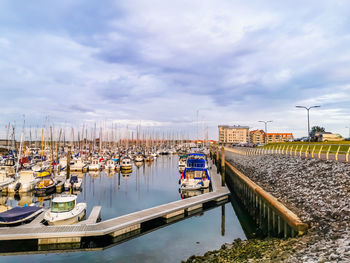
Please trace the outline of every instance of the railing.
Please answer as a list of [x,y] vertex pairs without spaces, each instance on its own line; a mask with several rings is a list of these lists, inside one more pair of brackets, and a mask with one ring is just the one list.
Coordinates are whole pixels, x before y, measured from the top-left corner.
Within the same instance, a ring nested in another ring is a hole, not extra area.
[[332,160],[346,162],[350,162],[350,144],[294,144],[280,143],[282,144],[265,145],[267,146],[256,148],[248,148],[240,147],[228,148],[224,148],[228,151],[242,155],[250,156],[253,155],[272,154],[276,154],[292,156],[296,156],[308,158],[314,158],[326,160]]

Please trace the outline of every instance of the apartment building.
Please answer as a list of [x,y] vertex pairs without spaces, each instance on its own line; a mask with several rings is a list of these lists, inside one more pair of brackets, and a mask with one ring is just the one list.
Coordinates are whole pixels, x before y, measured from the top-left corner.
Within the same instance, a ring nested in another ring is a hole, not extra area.
[[219,132],[219,143],[222,144],[241,143],[245,143],[249,141],[249,127],[247,126],[233,125],[235,126],[224,125],[220,125],[218,126]]
[[266,136],[265,143],[283,142],[285,142],[289,140],[294,138],[292,133],[266,133]]
[[263,130],[253,130],[249,132],[249,138],[250,143],[257,144],[265,144],[266,134]]

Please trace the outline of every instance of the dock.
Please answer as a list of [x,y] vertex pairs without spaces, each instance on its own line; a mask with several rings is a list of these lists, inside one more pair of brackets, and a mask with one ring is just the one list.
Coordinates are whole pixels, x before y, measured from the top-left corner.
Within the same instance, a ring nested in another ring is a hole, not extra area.
[[203,205],[213,202],[218,205],[227,202],[230,192],[226,186],[222,186],[221,177],[216,171],[210,160],[210,165],[213,166],[211,170],[212,192],[203,194],[189,198],[146,209],[100,222],[96,222],[100,214],[101,207],[96,207],[92,210],[88,219],[79,223],[74,225],[56,226],[48,226],[40,225],[40,218],[34,219],[30,224],[17,227],[6,227],[0,228],[0,241],[29,240],[37,240],[39,245],[51,245],[75,243],[80,243],[83,238],[108,236],[112,238],[123,239],[140,233],[142,229],[142,225],[151,222],[152,220],[159,219],[166,221],[167,223],[190,214],[194,212],[202,209]]
[[89,217],[87,219],[80,222],[76,225],[93,224],[97,222],[100,221],[101,217],[101,211],[102,207],[100,206],[94,206],[91,212],[90,213]]

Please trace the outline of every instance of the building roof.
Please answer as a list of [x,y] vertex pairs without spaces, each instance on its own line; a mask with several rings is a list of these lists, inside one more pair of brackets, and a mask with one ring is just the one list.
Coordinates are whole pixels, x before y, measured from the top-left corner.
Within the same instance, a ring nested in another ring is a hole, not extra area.
[[250,133],[261,132],[262,133],[266,133],[262,130],[253,130],[251,131],[250,132]]
[[77,196],[73,195],[63,195],[56,197],[51,201],[57,203],[69,202],[73,201],[77,199]]

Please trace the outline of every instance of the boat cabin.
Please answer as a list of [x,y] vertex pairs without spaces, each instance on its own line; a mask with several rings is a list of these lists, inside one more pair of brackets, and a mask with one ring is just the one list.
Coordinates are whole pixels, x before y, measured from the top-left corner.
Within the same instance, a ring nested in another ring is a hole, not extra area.
[[51,211],[51,212],[55,213],[68,212],[74,209],[74,208],[76,204],[76,196],[59,196],[61,197],[56,197],[52,200]]
[[207,169],[193,168],[186,168],[183,173],[181,177],[181,179],[188,179],[205,180],[210,180],[209,174]]

